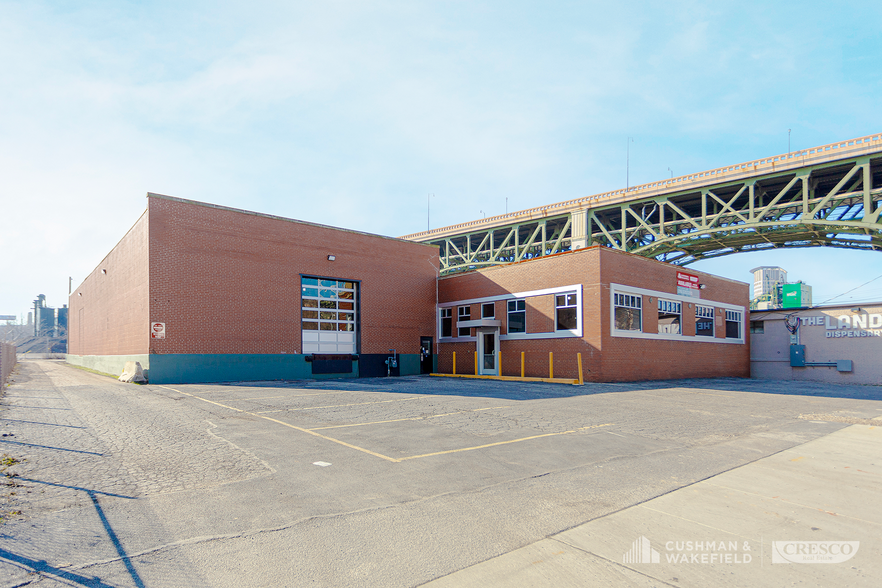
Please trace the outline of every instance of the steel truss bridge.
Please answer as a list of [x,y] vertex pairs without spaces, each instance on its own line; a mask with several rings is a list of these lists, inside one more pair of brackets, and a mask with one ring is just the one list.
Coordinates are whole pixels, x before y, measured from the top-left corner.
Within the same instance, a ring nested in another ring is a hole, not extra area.
[[439,245],[442,274],[516,262],[594,245],[602,245],[679,265],[729,254],[774,248],[824,246],[882,252],[882,133],[689,175],[404,236],[409,240]]

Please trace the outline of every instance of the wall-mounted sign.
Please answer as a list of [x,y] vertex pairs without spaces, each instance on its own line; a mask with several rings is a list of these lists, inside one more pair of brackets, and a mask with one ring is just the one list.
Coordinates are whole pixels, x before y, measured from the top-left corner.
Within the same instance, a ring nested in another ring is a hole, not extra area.
[[166,330],[165,329],[165,323],[157,322],[153,322],[151,325],[151,339],[165,339]]
[[700,291],[699,276],[681,271],[677,271],[677,294],[681,296],[688,296],[700,298]]
[[870,314],[860,313],[851,315],[842,315],[838,317],[826,315],[800,317],[801,326],[824,326],[826,330],[825,336],[829,338],[858,337],[882,337],[882,314]]

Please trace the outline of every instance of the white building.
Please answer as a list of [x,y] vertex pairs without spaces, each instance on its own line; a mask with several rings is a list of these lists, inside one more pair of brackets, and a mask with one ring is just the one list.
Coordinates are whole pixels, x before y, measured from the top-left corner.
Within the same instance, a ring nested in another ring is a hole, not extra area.
[[[791,311],[783,310],[751,311],[750,316],[750,337],[751,377],[760,379],[809,380],[837,383],[882,385],[882,319],[882,302],[822,307]],[[788,316],[794,334],[784,322]]]
[[750,270],[754,277],[754,283],[751,304],[751,308],[756,309],[773,309],[781,307],[781,294],[779,286],[786,284],[787,273],[785,269],[775,266],[761,266]]

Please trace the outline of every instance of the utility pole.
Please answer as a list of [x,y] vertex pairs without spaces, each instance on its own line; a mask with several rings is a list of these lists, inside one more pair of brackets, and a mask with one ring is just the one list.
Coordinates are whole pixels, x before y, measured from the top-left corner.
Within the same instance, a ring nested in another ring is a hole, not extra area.
[[627,143],[626,162],[626,192],[629,188],[629,161],[630,143],[634,141],[633,137],[628,137]]
[[430,231],[430,198],[435,196],[433,195],[435,194],[427,194],[427,232]]

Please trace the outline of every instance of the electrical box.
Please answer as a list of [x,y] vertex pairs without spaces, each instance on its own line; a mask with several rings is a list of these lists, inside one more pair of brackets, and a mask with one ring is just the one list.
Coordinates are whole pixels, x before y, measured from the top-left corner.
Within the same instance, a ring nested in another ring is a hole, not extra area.
[[790,363],[791,367],[806,367],[805,349],[805,345],[790,345]]
[[837,360],[836,365],[838,372],[853,372],[852,360]]

